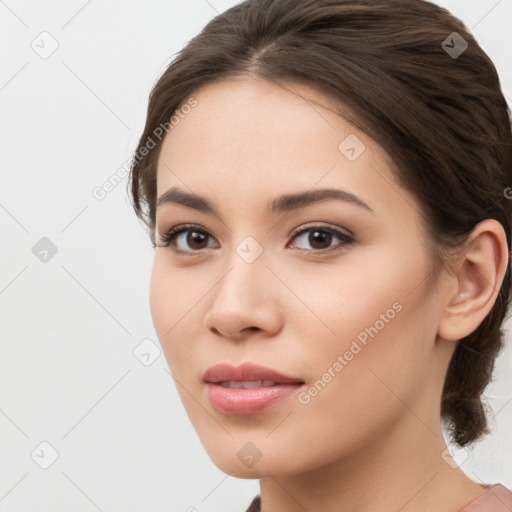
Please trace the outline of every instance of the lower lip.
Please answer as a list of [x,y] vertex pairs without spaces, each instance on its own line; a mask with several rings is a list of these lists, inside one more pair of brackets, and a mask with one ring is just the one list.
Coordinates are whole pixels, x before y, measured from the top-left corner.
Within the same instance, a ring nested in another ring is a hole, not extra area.
[[269,408],[292,394],[300,388],[303,384],[283,384],[265,387],[257,387],[246,389],[240,388],[236,389],[223,387],[219,384],[207,383],[209,398],[212,405],[220,412],[229,415],[251,415],[259,413]]

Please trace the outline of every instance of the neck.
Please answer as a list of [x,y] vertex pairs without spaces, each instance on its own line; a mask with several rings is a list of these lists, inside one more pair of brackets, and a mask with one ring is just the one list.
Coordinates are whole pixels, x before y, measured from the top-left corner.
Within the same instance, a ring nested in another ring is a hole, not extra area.
[[403,512],[454,512],[484,492],[485,488],[467,477],[461,469],[449,464],[442,455],[446,445],[440,423],[428,425],[408,409],[401,422],[383,436],[374,436],[379,441],[362,447],[352,448],[350,452],[331,463],[302,474],[273,477],[265,477],[260,480],[262,512],[289,512],[321,510],[336,510],[340,512],[388,512],[392,510]]

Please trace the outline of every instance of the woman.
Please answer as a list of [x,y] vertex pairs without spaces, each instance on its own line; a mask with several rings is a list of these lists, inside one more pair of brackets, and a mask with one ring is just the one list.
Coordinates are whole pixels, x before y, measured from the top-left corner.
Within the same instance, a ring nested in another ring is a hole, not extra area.
[[512,494],[505,485],[467,476],[449,454],[442,427],[461,448],[489,433],[481,396],[491,377],[494,361],[503,345],[502,326],[509,302],[511,210],[507,189],[512,182],[512,147],[510,117],[494,65],[462,23],[442,8],[422,0],[248,0],[219,15],[183,48],[155,85],[150,96],[147,119],[130,174],[131,198],[137,215],[147,224],[155,253],[150,289],[151,317],[184,406],[209,456],[222,471],[240,478],[259,478],[261,492],[247,510],[269,512],[306,510],[431,512],[511,510]]

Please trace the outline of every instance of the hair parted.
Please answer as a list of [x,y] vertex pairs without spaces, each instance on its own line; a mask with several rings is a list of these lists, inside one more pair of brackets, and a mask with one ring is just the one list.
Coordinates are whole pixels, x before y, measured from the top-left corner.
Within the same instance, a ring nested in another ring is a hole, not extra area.
[[[130,171],[128,184],[135,213],[149,229],[151,241],[155,247],[156,171],[162,138],[142,157],[140,151],[158,127],[166,124],[197,90],[213,82],[243,78],[262,78],[280,85],[299,83],[309,84],[345,106],[339,113],[381,145],[390,157],[397,181],[417,198],[434,264],[433,275],[436,281],[442,268],[448,268],[449,256],[464,244],[475,225],[486,218],[495,219],[503,225],[510,253],[512,204],[505,191],[512,183],[512,147],[511,114],[503,94],[495,66],[463,23],[442,7],[424,0],[246,0],[216,16],[182,48],[154,85],[149,100],[146,122]],[[476,330],[458,342],[447,372],[441,402],[441,417],[447,424],[451,439],[463,447],[489,432],[482,394],[492,377],[495,359],[503,347],[502,327],[510,300],[511,272],[509,259],[505,276],[494,306]],[[455,32],[468,44],[459,56],[450,55],[442,43]]]

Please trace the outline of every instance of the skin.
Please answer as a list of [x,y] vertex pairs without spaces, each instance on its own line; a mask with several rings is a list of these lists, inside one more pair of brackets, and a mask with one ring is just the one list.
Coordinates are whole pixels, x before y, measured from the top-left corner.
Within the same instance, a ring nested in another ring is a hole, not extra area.
[[[508,255],[504,231],[499,223],[488,219],[475,226],[466,250],[434,291],[429,280],[432,265],[421,226],[421,214],[417,200],[396,182],[388,156],[376,142],[328,108],[334,100],[303,84],[281,86],[260,79],[246,78],[209,84],[193,93],[199,104],[164,138],[157,169],[157,197],[173,186],[206,197],[220,209],[217,216],[172,203],[157,208],[156,236],[164,236],[171,227],[186,223],[195,223],[210,234],[197,246],[183,233],[169,247],[156,247],[150,286],[150,306],[154,325],[184,406],[209,456],[222,471],[241,478],[259,478],[264,512],[311,510],[347,512],[454,512],[485,490],[459,468],[448,464],[442,454],[446,447],[440,424],[440,399],[444,377],[457,340],[474,331],[493,306],[505,272]],[[398,301],[402,308],[343,368],[306,404],[300,403],[296,393],[263,412],[252,416],[227,416],[211,406],[202,376],[207,368],[219,362],[241,363],[249,360],[305,381],[307,390],[350,348],[352,341]],[[265,203],[282,194],[331,187],[350,191],[369,205],[373,212],[354,204],[333,200],[316,203],[284,214],[268,214]],[[334,235],[315,246],[311,231],[293,239],[297,227],[316,227],[319,223],[354,236],[354,243],[346,245]],[[235,250],[248,235],[254,238],[264,251],[253,263],[247,263]],[[350,162],[337,147],[351,133],[366,145],[359,157]],[[251,468],[241,462],[236,453],[250,441],[262,455]],[[173,246],[190,252],[186,255],[173,252]],[[318,253],[321,248],[333,249],[328,253]]]

